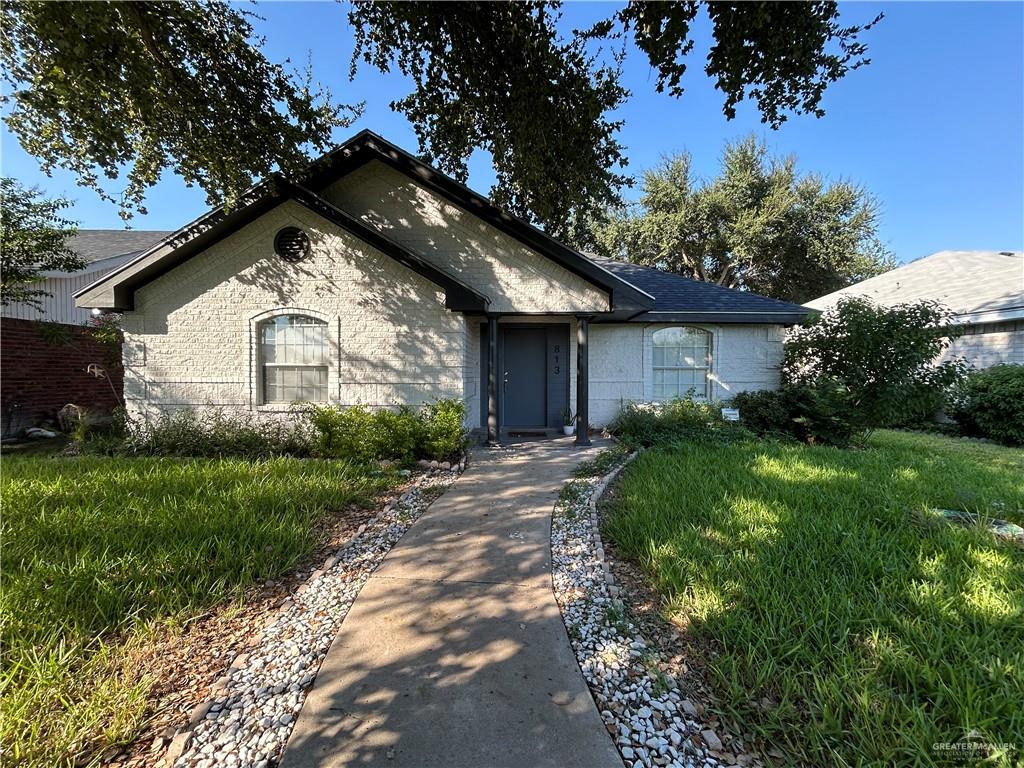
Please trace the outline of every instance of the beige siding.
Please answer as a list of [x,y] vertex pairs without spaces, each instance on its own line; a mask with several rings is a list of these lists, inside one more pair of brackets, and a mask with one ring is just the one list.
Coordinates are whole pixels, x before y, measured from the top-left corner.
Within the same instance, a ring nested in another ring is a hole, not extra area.
[[[465,319],[444,309],[443,296],[433,284],[297,204],[287,202],[136,292],[136,310],[125,315],[125,395],[132,412],[143,415],[184,406],[216,406],[228,409],[284,412],[288,407],[260,405],[260,379],[256,348],[256,321],[275,311],[311,314],[328,322],[330,355],[329,388],[331,402],[379,407],[403,403],[415,404],[437,397],[464,397],[469,349]],[[312,236],[313,256],[299,264],[287,264],[272,254],[275,231],[286,225],[301,226]]]
[[432,263],[490,298],[492,311],[541,313],[609,310],[609,298],[607,293],[501,232],[472,214],[436,196],[407,177],[377,161],[373,161],[324,190],[323,196],[339,207],[380,227],[391,238],[405,245]]

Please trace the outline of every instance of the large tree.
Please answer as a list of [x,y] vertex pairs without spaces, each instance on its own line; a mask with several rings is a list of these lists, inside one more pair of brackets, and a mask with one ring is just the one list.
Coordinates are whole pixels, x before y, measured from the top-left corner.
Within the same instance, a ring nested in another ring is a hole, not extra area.
[[68,248],[69,239],[77,231],[74,223],[59,214],[71,204],[67,199],[46,199],[38,189],[26,188],[9,178],[0,178],[0,303],[5,306],[14,303],[26,303],[38,306],[47,292],[39,287],[44,271],[76,271],[86,266],[86,262]]
[[[790,113],[821,114],[820,98],[828,85],[867,61],[857,36],[872,24],[840,26],[837,3],[705,3],[630,3],[590,29],[560,34],[558,2],[354,3],[348,16],[357,36],[352,66],[397,67],[414,81],[413,93],[391,105],[412,120],[423,154],[457,177],[465,179],[467,158],[477,149],[489,152],[497,172],[494,200],[562,235],[569,221],[615,199],[625,182],[623,149],[616,138],[621,123],[612,114],[628,95],[619,83],[619,64],[631,40],[657,72],[656,88],[680,97],[685,61],[694,46],[689,28],[702,7],[708,11],[714,40],[704,68],[725,96],[724,111],[730,118],[740,100],[753,97],[766,122],[776,127]],[[221,2],[135,2],[49,3],[14,1],[2,4],[3,34],[0,43],[10,109],[5,119],[26,150],[40,158],[46,171],[61,166],[121,205],[124,216],[141,209],[144,192],[168,168],[207,191],[211,201],[234,200],[253,178],[279,168],[290,172],[305,162],[304,151],[326,148],[333,128],[347,123],[360,108],[334,106],[328,93],[265,56],[247,13]],[[110,191],[111,180],[127,172],[128,185],[121,195]]]
[[817,174],[800,174],[794,157],[772,158],[764,143],[752,137],[725,146],[719,176],[705,180],[694,178],[691,155],[685,153],[665,158],[659,166],[643,174],[641,198],[634,204],[618,207],[579,226],[574,235],[581,246],[593,248],[600,254],[676,272],[688,277],[801,303],[892,268],[892,256],[878,237],[878,204],[864,188],[845,180],[828,183]]
[[[3,30],[0,47],[5,78],[13,90],[4,96],[11,109],[4,119],[25,150],[38,158],[47,174],[57,166],[72,171],[81,183],[119,205],[125,218],[144,209],[144,195],[167,168],[206,191],[210,202],[233,201],[254,179],[276,168],[295,171],[309,163],[305,150],[330,147],[332,128],[348,124],[360,108],[333,105],[329,94],[298,74],[268,60],[262,52],[263,41],[254,36],[250,13],[219,2],[41,2],[16,0],[2,4]],[[120,192],[111,191],[111,182],[126,172],[127,184]]]

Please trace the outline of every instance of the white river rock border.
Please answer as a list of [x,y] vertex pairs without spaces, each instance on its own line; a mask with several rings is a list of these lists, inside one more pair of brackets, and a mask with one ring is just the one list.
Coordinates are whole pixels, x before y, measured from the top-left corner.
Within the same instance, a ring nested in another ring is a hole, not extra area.
[[262,633],[232,663],[224,676],[213,685],[213,699],[198,704],[191,712],[189,725],[174,737],[161,763],[176,768],[212,768],[216,766],[266,768],[280,759],[306,695],[335,636],[365,582],[395,544],[437,496],[423,493],[424,489],[446,489],[465,468],[465,458],[450,470],[444,465],[416,478],[414,485],[365,524],[317,570],[272,615]]
[[699,723],[695,706],[681,694],[673,679],[658,669],[656,651],[649,647],[618,598],[620,591],[607,564],[599,530],[597,502],[618,473],[638,455],[636,451],[603,477],[569,480],[570,490],[558,498],[552,519],[552,572],[555,595],[575,654],[603,720],[628,768],[718,766],[720,761],[689,738],[699,733],[701,743],[712,747],[721,746],[716,734]]

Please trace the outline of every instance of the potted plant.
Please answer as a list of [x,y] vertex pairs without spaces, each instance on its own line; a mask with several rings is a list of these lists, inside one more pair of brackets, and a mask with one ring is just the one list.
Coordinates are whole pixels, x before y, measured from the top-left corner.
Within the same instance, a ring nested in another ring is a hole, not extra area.
[[574,423],[576,418],[571,409],[567,407],[560,412],[563,420],[563,433],[568,436],[574,434]]

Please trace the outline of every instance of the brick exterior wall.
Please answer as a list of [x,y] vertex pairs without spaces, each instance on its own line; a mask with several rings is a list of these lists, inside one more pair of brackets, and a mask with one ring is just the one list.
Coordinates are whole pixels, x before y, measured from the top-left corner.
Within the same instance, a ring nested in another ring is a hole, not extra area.
[[322,195],[337,206],[382,228],[390,238],[405,245],[437,267],[489,297],[493,312],[563,313],[568,312],[609,311],[609,298],[607,293],[468,212],[435,195],[379,161],[372,161],[327,188]]
[[[465,397],[464,383],[478,374],[468,371],[467,319],[444,308],[444,295],[437,286],[297,203],[288,201],[135,292],[135,310],[124,315],[125,402],[132,415],[147,418],[160,411],[206,406],[265,414],[286,414],[289,405],[262,404],[260,362],[258,358],[258,322],[275,314],[306,314],[327,322],[329,355],[328,386],[329,402],[341,405],[392,406],[399,403],[414,405],[440,397]],[[312,239],[312,256],[298,264],[284,262],[273,253],[275,232],[287,225],[302,227]]]
[[[590,324],[590,417],[593,425],[605,425],[617,414],[623,403],[629,401],[648,402],[653,400],[653,332],[677,324]],[[778,388],[783,351],[784,327],[775,325],[726,325],[692,324],[711,333],[712,355],[709,395],[713,400],[727,400],[740,391]]]
[[[122,390],[122,373],[117,365],[111,365],[111,351],[109,347],[95,340],[86,327],[54,324],[5,317],[0,320],[0,414],[4,436],[10,436],[25,427],[36,425],[47,419],[54,420],[58,410],[70,402],[102,413],[109,413],[118,403]],[[117,397],[106,379],[96,378],[84,370],[92,363],[99,363],[109,372]]]
[[[480,427],[480,319],[447,311],[439,287],[295,202],[286,202],[135,292],[135,310],[123,316],[126,405],[133,416],[147,418],[159,412],[188,407],[214,407],[262,416],[288,413],[289,406],[262,404],[258,322],[277,314],[310,314],[328,323],[329,347],[328,397],[331,404],[379,407],[419,403],[446,396],[467,400],[467,426]],[[607,294],[461,209],[445,202],[377,161],[330,187],[327,195],[336,205],[385,229],[391,237],[489,297],[495,311],[531,313],[502,322],[568,323],[570,333],[570,401],[576,411],[576,320],[568,314],[607,311]],[[652,399],[651,334],[660,326],[595,324],[591,324],[591,421],[603,426],[626,400]],[[782,349],[782,326],[701,326],[713,332],[712,398],[726,398],[743,389],[776,388]],[[273,253],[274,234],[288,224],[304,229],[312,240],[312,256],[296,265],[284,262]]]

